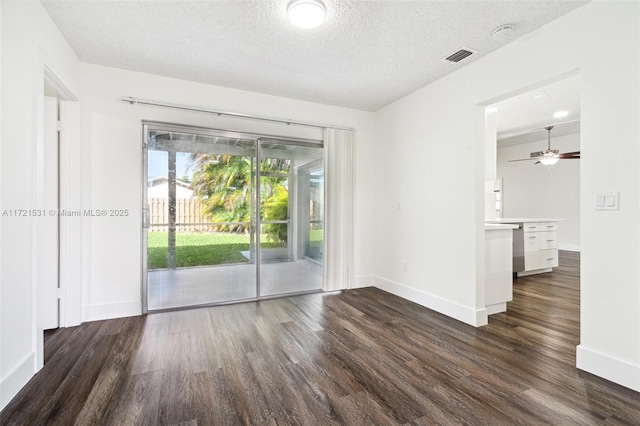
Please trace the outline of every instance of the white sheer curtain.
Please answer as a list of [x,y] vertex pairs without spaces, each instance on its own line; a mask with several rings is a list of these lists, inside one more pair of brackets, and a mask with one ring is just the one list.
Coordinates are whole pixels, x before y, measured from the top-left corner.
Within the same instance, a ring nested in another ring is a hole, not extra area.
[[325,237],[323,290],[330,291],[350,288],[352,280],[353,238],[353,171],[355,136],[355,131],[326,128],[324,132],[325,166]]

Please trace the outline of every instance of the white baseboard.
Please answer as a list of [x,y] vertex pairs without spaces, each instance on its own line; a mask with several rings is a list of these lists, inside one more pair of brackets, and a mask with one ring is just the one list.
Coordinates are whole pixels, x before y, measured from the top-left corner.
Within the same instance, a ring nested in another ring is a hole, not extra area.
[[554,270],[551,268],[545,268],[543,269],[533,270],[529,271],[525,271],[517,272],[517,277],[522,277],[539,274],[552,272]]
[[115,303],[94,305],[87,305],[83,306],[83,322],[126,317],[133,316],[137,316],[142,314],[142,306],[140,300],[135,300],[133,301],[119,302]]
[[357,288],[370,287],[374,285],[374,279],[373,275],[368,275],[366,276],[362,276],[354,277],[351,288]]
[[579,252],[581,251],[581,247],[580,245],[564,244],[559,244],[558,247],[559,250],[575,252]]
[[598,376],[636,391],[640,392],[640,365],[627,362],[587,348],[582,345],[577,345],[577,368]]
[[423,291],[412,288],[380,277],[374,276],[374,286],[393,294],[421,305],[465,323],[476,327],[488,324],[488,315],[486,309],[473,309]]
[[487,313],[488,315],[492,315],[498,313],[505,312],[507,309],[507,305],[506,301],[501,303],[493,304],[494,305],[489,305],[486,307]]
[[35,351],[29,354],[21,361],[8,373],[0,380],[0,411],[4,408],[26,384],[31,379],[35,373]]

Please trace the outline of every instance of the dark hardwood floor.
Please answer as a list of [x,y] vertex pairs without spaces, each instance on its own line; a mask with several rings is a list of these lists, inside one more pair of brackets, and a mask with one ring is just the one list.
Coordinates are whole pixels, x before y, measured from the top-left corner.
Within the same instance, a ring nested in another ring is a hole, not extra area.
[[503,425],[576,424],[640,425],[640,394],[575,369],[575,348],[579,341],[579,256],[563,251],[560,266],[553,273],[517,279],[507,313],[492,315],[489,326],[474,328],[372,287],[331,294],[319,294],[89,323],[61,330],[47,338],[45,366],[0,414],[1,425],[75,424],[148,425],[286,424],[421,425],[440,424]]

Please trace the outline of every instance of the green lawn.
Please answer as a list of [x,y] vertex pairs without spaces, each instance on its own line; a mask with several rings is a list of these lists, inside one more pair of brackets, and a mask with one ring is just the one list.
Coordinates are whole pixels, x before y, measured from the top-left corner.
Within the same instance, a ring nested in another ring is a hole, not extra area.
[[[176,249],[177,267],[185,267],[241,263],[245,263],[249,260],[240,252],[250,250],[249,235],[213,232],[207,233],[195,233],[177,232],[176,237]],[[167,267],[167,256],[168,232],[148,232],[148,269],[162,269]],[[322,245],[323,230],[311,230],[310,241],[311,249],[309,255],[314,258],[318,247]],[[261,248],[279,248],[281,244],[269,242],[266,235],[262,235]]]
[[[240,251],[248,251],[250,247],[249,242],[249,235],[211,232],[212,233],[191,233],[177,232],[176,237],[176,249],[177,267],[189,267],[194,266],[227,264],[248,262],[247,258],[242,255]],[[168,232],[148,232],[148,269],[161,269],[167,267]],[[278,244],[264,242],[260,245],[264,248],[278,247]],[[263,241],[267,239],[263,236]]]
[[324,231],[323,229],[311,229],[309,237],[310,238],[309,245],[307,249],[306,256],[321,262],[323,261],[323,257]]

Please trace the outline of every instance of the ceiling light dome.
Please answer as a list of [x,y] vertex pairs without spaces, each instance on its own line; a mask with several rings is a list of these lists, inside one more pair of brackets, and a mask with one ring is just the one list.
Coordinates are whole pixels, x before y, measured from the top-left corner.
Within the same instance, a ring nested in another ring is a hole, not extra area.
[[291,22],[298,27],[306,29],[314,28],[320,25],[324,22],[326,11],[324,4],[318,0],[292,0],[288,6],[288,15]]

